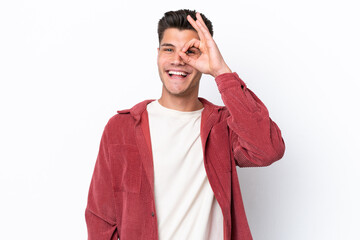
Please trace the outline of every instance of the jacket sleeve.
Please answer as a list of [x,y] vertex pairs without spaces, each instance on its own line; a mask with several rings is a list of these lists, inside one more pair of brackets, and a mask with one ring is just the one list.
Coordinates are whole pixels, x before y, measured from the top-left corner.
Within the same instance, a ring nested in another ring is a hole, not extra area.
[[101,139],[99,151],[94,170],[89,190],[87,206],[85,212],[85,216],[88,233],[88,240],[118,240],[118,234],[116,228],[116,224],[115,205],[113,189],[110,168],[110,163],[108,150],[107,129],[107,125],[104,131]]
[[226,73],[219,76],[215,79],[223,101],[228,112],[226,121],[230,131],[229,137],[236,164],[240,167],[246,167],[267,166],[278,160],[283,156],[285,149],[285,145],[282,137],[281,132],[276,123],[271,120],[267,108],[253,92],[247,88],[245,83],[239,77],[236,73]]

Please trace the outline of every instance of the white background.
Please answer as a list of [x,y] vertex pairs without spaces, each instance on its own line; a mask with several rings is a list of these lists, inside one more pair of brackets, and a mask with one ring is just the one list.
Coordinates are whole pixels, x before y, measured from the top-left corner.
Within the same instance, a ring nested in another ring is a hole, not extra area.
[[[286,152],[283,159],[266,168],[239,169],[238,173],[249,223],[255,240],[360,239],[359,224],[360,204],[359,187],[360,180],[359,167],[360,132],[359,125],[359,72],[360,62],[359,9],[354,1],[309,0],[297,1],[276,0],[214,1],[157,1],[138,1],[32,0],[2,0],[0,4],[0,122],[0,239],[86,239],[87,235],[84,217],[88,189],[103,129],[108,119],[120,109],[128,108],[145,99],[160,97],[161,87],[156,63],[157,45],[157,22],[165,11],[190,7],[204,13],[214,24],[214,38],[230,68],[237,73],[267,106],[273,119],[281,128],[286,144]],[[218,104],[222,104],[216,85],[211,77],[204,76],[201,81],[200,95]]]

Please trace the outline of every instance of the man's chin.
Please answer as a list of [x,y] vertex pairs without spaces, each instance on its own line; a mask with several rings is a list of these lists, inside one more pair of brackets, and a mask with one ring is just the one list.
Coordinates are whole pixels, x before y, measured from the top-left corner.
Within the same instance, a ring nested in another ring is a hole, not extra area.
[[189,95],[187,91],[187,87],[186,89],[175,89],[167,88],[164,84],[163,87],[163,91],[164,91],[166,95],[167,94],[171,96],[181,97],[185,97],[185,96]]
[[187,93],[186,95],[186,91],[166,91],[170,94],[169,95],[173,96],[182,97],[188,95]]

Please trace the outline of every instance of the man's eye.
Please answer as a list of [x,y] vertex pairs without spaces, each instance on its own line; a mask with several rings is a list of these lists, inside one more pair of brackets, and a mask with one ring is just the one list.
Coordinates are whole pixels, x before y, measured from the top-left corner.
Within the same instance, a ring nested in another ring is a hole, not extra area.
[[165,48],[164,51],[169,52],[171,52],[173,50],[169,48]]
[[188,55],[196,55],[200,54],[200,53],[199,49],[195,48],[191,48],[193,49],[188,49],[185,53]]

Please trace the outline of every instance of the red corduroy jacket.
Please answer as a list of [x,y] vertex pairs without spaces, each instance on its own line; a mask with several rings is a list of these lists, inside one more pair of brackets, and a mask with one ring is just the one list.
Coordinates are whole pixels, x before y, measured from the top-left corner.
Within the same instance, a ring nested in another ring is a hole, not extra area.
[[[146,106],[151,100],[146,100],[136,105],[130,109],[121,111],[109,120],[104,130],[89,191],[87,207],[85,213],[89,240],[158,240],[157,218],[154,200],[154,174],[150,136]],[[283,156],[285,147],[279,128],[270,118],[266,107],[235,73],[227,73],[219,76],[215,79],[225,106],[217,106],[202,98],[199,98],[204,107],[201,118],[201,137],[205,169],[214,194],[222,210],[223,216],[224,240],[248,240],[252,238],[245,213],[236,170],[236,166],[245,167],[268,166]]]

